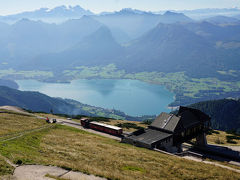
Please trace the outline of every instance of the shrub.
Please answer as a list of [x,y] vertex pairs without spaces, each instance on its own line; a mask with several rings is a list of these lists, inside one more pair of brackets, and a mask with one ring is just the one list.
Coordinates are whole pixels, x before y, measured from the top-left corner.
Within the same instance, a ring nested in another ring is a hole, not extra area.
[[17,165],[21,165],[23,163],[22,160],[18,159],[16,162]]
[[227,139],[227,143],[236,144],[237,144],[237,142],[231,139]]
[[149,125],[154,121],[150,120],[145,120],[140,123],[143,124]]
[[215,140],[215,143],[218,144],[224,144],[224,142],[222,142],[219,138]]
[[227,139],[227,143],[236,144],[237,144],[237,142],[233,140],[239,140],[240,138],[240,137],[233,135],[227,135],[226,138]]
[[130,129],[128,128],[138,129],[142,129],[144,128],[136,125],[137,124],[131,123],[121,123],[117,124],[118,127],[125,128]]

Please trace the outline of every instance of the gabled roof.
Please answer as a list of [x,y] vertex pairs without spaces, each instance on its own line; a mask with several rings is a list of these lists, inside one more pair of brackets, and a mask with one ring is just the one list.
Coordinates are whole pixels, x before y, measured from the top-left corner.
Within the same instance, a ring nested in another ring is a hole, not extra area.
[[211,118],[206,114],[201,111],[200,110],[186,107],[180,106],[178,113],[177,117],[178,116],[183,116],[186,112],[191,113],[193,114],[198,121],[203,122],[210,121]]
[[146,129],[141,133],[136,135],[132,134],[132,135],[127,138],[129,138],[135,141],[141,142],[145,144],[150,145],[161,140],[163,140],[173,135],[168,133],[167,133],[152,129],[146,128],[148,129]]
[[169,114],[164,112],[159,115],[152,123],[149,128],[153,128],[161,130],[167,132],[174,132],[177,130],[186,129],[191,127],[200,123],[203,123],[207,121],[210,121],[210,117],[204,113],[199,110],[186,107],[180,107],[179,111],[177,115]]
[[164,112],[162,113],[154,120],[150,126],[151,127],[159,129],[163,129],[171,132],[174,132],[175,129],[180,120],[180,117],[178,117],[172,114],[169,114]]
[[199,120],[194,114],[189,111],[186,111],[182,113],[180,117],[181,117],[181,119],[179,123],[179,127],[177,128],[182,128],[186,129],[198,124],[202,122],[200,121]]

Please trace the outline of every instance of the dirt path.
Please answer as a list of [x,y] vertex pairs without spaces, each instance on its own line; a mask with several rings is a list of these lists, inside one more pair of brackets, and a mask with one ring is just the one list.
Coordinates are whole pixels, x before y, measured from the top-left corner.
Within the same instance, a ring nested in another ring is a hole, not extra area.
[[[16,168],[14,172],[13,179],[20,180],[51,180],[54,178],[49,178],[52,177],[61,178],[65,179],[74,180],[107,180],[104,178],[102,178],[91,175],[87,175],[80,172],[67,171],[67,170],[60,168],[51,166],[33,165],[23,165],[25,166],[20,166]],[[46,175],[51,175],[49,176],[51,177],[46,177]]]
[[40,130],[51,128],[55,126],[51,125],[53,126],[45,126],[47,125],[37,128],[24,131],[17,133],[10,134],[6,135],[0,136],[0,138],[4,138],[0,140],[1,141],[3,142],[19,138],[23,136],[24,135],[39,131],[42,131]]
[[227,147],[235,151],[239,151],[240,153],[240,146],[224,146]]
[[1,109],[12,111],[19,113],[30,115],[31,115],[33,114],[29,113],[18,107],[12,106],[0,106],[0,110]]
[[239,173],[240,173],[240,170],[233,168],[232,168],[228,166],[227,166],[214,162],[202,160],[201,159],[190,156],[184,156],[183,158],[190,160],[191,160],[204,163],[207,164],[215,165],[216,166],[226,169]]

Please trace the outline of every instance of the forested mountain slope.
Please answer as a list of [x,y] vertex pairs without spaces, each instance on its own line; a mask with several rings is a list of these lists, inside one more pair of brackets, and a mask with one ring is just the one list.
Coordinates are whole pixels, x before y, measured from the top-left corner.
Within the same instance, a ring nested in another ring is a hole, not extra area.
[[190,105],[190,107],[198,109],[204,112],[209,115],[212,119],[211,118],[212,128],[214,129],[225,130],[223,131],[230,130],[235,130],[239,132],[240,132],[240,100],[228,99],[222,99],[220,100],[216,100],[200,102],[195,104]]
[[56,98],[50,97],[39,92],[21,91],[14,89],[9,88],[4,86],[0,86],[0,106],[3,106],[7,105],[12,106],[16,106],[33,111],[38,112],[43,112],[50,113],[52,112],[56,114],[80,115],[93,116],[105,116],[103,117],[122,119],[136,120],[138,119],[127,115],[122,112],[115,110],[110,110],[98,107],[91,106],[84,104],[80,103],[80,102],[68,99]]

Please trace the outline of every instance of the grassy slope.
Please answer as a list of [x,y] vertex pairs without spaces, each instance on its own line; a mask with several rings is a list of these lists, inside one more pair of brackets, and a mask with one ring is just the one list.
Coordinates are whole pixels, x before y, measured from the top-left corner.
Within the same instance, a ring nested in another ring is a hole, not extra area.
[[4,175],[12,174],[13,172],[13,167],[8,164],[7,163],[1,156],[0,159],[0,177]]
[[10,112],[2,113],[0,115],[1,118],[0,123],[0,137],[4,135],[16,133],[22,132],[28,130],[34,129],[46,125],[45,121],[32,116],[30,116],[18,113],[13,113],[9,111]]
[[[87,173],[114,179],[237,179],[239,174],[220,168],[210,165],[182,159],[141,148],[138,148],[127,144],[123,144],[111,139],[103,137],[65,126],[57,125],[52,128],[30,133],[15,139],[3,142],[0,139],[0,153],[15,163],[20,160],[26,164],[40,164],[53,165],[68,168]],[[37,121],[34,119],[29,119],[18,114],[19,117],[13,117],[12,114],[6,114],[6,116],[12,117],[0,126],[0,133],[7,127],[11,127],[15,122],[11,121],[14,119],[25,119],[28,123]],[[8,168],[5,162],[0,160],[0,163],[3,163],[4,174],[13,172]],[[20,129],[25,127],[26,125],[18,124]],[[38,125],[41,126],[44,120],[37,120],[42,122]],[[17,128],[11,133],[18,132]]]
[[[2,141],[5,139],[12,138],[10,137],[18,136],[18,134],[29,130],[38,128],[46,125],[44,120],[38,119],[32,116],[24,115],[26,114],[17,113],[5,110],[0,110],[6,112],[4,113],[0,113],[0,139],[1,145],[1,146],[5,146],[5,144],[1,142]],[[0,156],[0,176],[6,175],[8,174],[12,174],[14,169]]]
[[166,155],[156,152],[141,148],[139,148],[129,145],[120,143],[114,140],[95,135],[71,128],[58,125],[54,129],[48,130],[50,129],[24,136],[18,139],[12,140],[4,144],[0,143],[0,152],[9,158],[14,162],[21,160],[25,163],[47,164],[70,168],[76,170],[83,172],[102,176],[113,179],[158,179],[162,178],[167,179],[237,179],[239,174],[213,166],[186,160]]
[[[227,132],[221,131],[215,131],[217,130],[213,131],[218,133],[212,133],[212,134],[207,136],[207,139],[208,143],[213,144],[215,144],[227,146],[240,146],[240,136],[238,135],[228,134]],[[227,136],[233,137],[233,141],[236,143],[231,143],[227,141]]]

